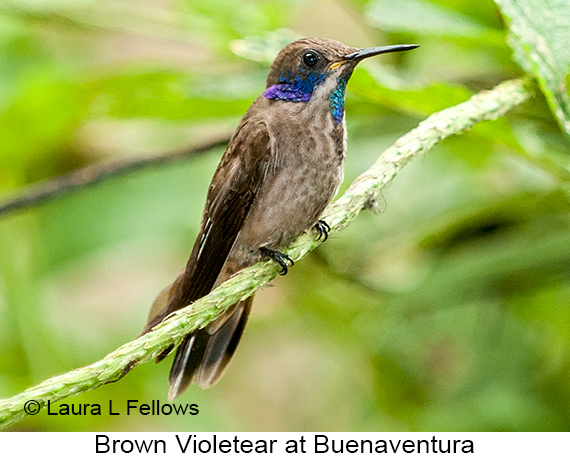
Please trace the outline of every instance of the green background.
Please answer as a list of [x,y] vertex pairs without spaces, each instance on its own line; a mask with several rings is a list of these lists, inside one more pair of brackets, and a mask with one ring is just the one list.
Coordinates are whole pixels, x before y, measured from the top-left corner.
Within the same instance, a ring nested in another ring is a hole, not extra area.
[[[148,157],[190,147],[230,133],[253,99],[263,90],[270,60],[282,45],[300,36],[326,36],[359,47],[396,43],[420,43],[418,51],[369,59],[356,70],[347,90],[348,155],[344,188],[373,162],[380,153],[429,114],[465,100],[474,93],[530,71],[539,76],[543,92],[502,119],[478,125],[468,133],[448,139],[403,170],[380,198],[381,215],[367,212],[256,296],[254,310],[239,349],[221,382],[205,392],[193,386],[178,402],[199,405],[198,416],[126,416],[126,400],[166,402],[169,361],[137,367],[120,381],[65,402],[103,404],[102,416],[48,416],[45,410],[9,430],[376,431],[554,431],[570,429],[570,162],[568,136],[563,131],[566,92],[555,93],[568,72],[568,45],[556,31],[570,28],[570,14],[563,1],[524,1],[531,8],[553,7],[555,24],[535,24],[552,46],[554,62],[534,62],[531,36],[508,35],[508,25],[520,19],[506,0],[499,2],[509,21],[492,1],[426,0],[284,0],[280,1],[124,0],[13,0],[0,5],[0,204],[32,183],[88,165]],[[3,215],[0,226],[0,398],[10,397],[45,379],[94,362],[140,333],[154,296],[183,268],[195,238],[210,178],[223,151],[218,149],[179,163],[147,169],[82,190],[37,208]],[[109,416],[106,411],[110,399],[121,416]],[[562,107],[556,119],[551,112],[558,100]]]

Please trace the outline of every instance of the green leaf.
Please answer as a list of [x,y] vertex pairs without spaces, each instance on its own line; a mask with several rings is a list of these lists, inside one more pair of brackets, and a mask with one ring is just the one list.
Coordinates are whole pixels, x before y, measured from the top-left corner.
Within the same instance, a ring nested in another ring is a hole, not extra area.
[[495,0],[502,12],[509,22],[509,32],[510,44],[514,51],[514,58],[525,70],[531,72],[535,75],[552,111],[555,115],[560,125],[565,132],[570,134],[570,102],[566,82],[566,78],[570,69],[570,5],[567,0]]
[[244,83],[231,85],[234,90],[230,93],[224,90],[231,80],[227,80],[216,85],[211,84],[205,88],[207,81],[203,78],[199,81],[190,76],[174,72],[169,73],[156,71],[113,76],[93,83],[93,89],[98,95],[99,104],[103,107],[101,111],[108,115],[119,118],[151,118],[175,121],[182,121],[241,115],[248,107],[253,97],[249,87]]
[[458,38],[480,41],[487,41],[491,44],[500,45],[504,42],[503,34],[497,30],[486,26],[476,20],[451,9],[424,1],[412,0],[375,0],[369,4],[366,14],[367,18],[371,24],[386,32],[402,32],[423,34],[441,37]]
[[231,49],[233,53],[239,56],[253,61],[271,64],[280,50],[286,45],[299,38],[300,38],[296,33],[288,29],[279,29],[260,36],[249,36],[239,40],[234,40],[231,44]]
[[357,69],[349,84],[349,94],[355,94],[365,100],[394,109],[398,109],[411,115],[423,117],[448,107],[465,101],[472,95],[469,90],[461,86],[456,86],[445,83],[435,83],[419,88],[407,86],[403,81],[392,75],[388,76],[378,68],[371,67]]

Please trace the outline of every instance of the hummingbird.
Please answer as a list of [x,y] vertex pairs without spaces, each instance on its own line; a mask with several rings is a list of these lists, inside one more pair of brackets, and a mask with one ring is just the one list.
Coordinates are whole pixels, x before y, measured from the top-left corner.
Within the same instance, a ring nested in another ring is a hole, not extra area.
[[[318,237],[326,240],[330,227],[319,217],[337,192],[343,179],[347,139],[344,108],[346,85],[356,65],[364,59],[380,54],[415,49],[418,45],[396,45],[358,49],[331,39],[311,37],[297,40],[287,45],[279,52],[270,69],[265,90],[253,103],[244,115],[232,136],[211,181],[198,235],[185,269],[155,300],[143,333],[149,331],[174,311],[191,305],[237,272],[266,258],[271,258],[280,265],[282,275],[294,262],[280,250],[301,233],[314,228]],[[169,402],[183,393],[193,381],[203,388],[210,387],[219,380],[235,351],[244,330],[252,305],[253,295],[234,304],[213,322],[188,334],[177,349],[169,377]],[[170,353],[171,348],[156,359],[160,360]]]

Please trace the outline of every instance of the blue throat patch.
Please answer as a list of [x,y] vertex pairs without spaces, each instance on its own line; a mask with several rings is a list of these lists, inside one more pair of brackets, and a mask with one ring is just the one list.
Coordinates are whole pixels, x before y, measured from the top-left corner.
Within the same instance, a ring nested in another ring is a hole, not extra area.
[[[303,77],[300,75],[286,75],[281,76],[279,84],[273,85],[266,89],[264,93],[265,98],[272,100],[278,100],[294,102],[308,102],[310,99],[315,88],[325,80],[327,74],[322,74],[309,73]],[[331,112],[336,122],[341,123],[344,112],[344,105],[345,91],[348,78],[337,78],[338,85],[331,93],[329,98]]]
[[303,76],[301,75],[284,75],[280,77],[280,84],[271,86],[265,90],[264,95],[267,99],[274,100],[280,100],[296,102],[306,102],[310,100],[313,90],[325,80],[325,74],[320,74],[310,73]]
[[337,78],[337,86],[334,91],[332,91],[329,97],[330,103],[331,112],[336,122],[338,123],[342,122],[343,117],[344,113],[345,97],[345,92],[348,79],[346,78]]

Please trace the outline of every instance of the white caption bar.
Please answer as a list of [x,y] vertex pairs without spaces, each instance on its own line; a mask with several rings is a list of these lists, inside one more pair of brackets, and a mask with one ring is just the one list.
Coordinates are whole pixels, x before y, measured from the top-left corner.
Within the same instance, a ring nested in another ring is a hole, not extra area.
[[217,433],[213,432],[149,433],[113,433],[96,432],[88,433],[0,433],[0,447],[3,455],[57,455],[61,457],[71,456],[152,455],[197,455],[201,456],[240,455],[307,455],[328,456],[351,455],[391,455],[395,456],[426,455],[453,455],[504,456],[508,455],[527,456],[548,455],[549,457],[569,454],[570,433],[385,433],[381,432],[359,433],[280,433]]

